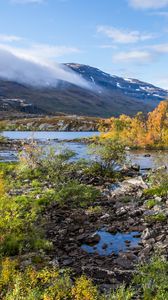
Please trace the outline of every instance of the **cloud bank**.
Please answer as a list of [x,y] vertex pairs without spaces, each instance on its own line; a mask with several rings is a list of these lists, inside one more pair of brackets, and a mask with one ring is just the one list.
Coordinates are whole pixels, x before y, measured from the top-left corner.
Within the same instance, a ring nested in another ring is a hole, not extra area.
[[154,9],[163,8],[167,6],[168,6],[168,0],[128,0],[130,5],[135,8],[140,9]]
[[19,83],[42,87],[56,87],[59,81],[62,80],[79,86],[87,89],[91,88],[87,81],[86,81],[79,76],[68,68],[56,63],[52,63],[43,61],[42,62],[34,60],[25,56],[20,55],[16,55],[15,53],[8,49],[6,49],[4,45],[0,45],[0,78],[11,81],[15,81]]
[[97,28],[97,32],[100,33],[102,33],[109,38],[110,38],[116,43],[127,44],[132,43],[136,43],[141,41],[145,41],[150,39],[154,37],[153,36],[152,34],[143,34],[136,30],[132,31],[127,31],[119,29],[114,27],[106,26],[98,26]]
[[152,55],[147,51],[133,50],[135,51],[124,52],[120,52],[113,56],[113,61],[116,62],[128,63],[129,62],[135,62],[139,64],[140,63],[148,62],[152,59]]

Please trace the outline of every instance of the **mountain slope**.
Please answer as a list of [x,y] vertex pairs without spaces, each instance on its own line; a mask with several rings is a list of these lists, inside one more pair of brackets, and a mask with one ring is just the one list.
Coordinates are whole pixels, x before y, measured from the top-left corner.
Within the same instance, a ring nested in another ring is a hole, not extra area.
[[67,66],[90,83],[92,89],[88,90],[66,82],[60,82],[56,88],[37,88],[13,82],[2,80],[0,80],[0,111],[6,114],[11,113],[15,114],[19,112],[23,113],[38,114],[72,114],[104,117],[117,116],[123,113],[132,115],[139,111],[148,112],[158,105],[160,101],[168,97],[168,91],[156,87],[150,84],[133,79],[126,79],[111,75],[103,72],[98,69],[89,66],[77,64],[64,64]]

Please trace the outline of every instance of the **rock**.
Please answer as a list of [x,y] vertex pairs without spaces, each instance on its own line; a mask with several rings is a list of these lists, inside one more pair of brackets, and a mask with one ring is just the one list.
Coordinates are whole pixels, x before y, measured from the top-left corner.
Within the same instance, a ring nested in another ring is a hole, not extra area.
[[64,265],[62,266],[69,266],[73,263],[73,259],[68,259],[64,260],[62,264]]
[[58,258],[54,258],[53,260],[48,263],[54,267],[59,267],[59,265]]
[[112,227],[109,227],[107,231],[112,234],[116,234],[117,232],[117,228],[114,226],[110,226]]
[[154,197],[156,201],[161,202],[162,202],[163,198],[162,200],[162,197],[156,196]]
[[164,165],[159,167],[156,169],[156,171],[165,170],[168,168],[166,167],[168,166]]
[[147,242],[149,245],[153,245],[155,243],[155,239],[153,238],[151,238],[147,240]]
[[144,182],[141,176],[137,176],[139,177],[128,179],[130,180],[125,181],[125,183],[130,184],[139,188],[146,189],[148,188],[147,184]]
[[131,165],[131,169],[138,172],[140,169],[140,165],[136,164],[132,164],[134,165]]
[[125,215],[127,212],[127,210],[123,207],[119,208],[116,212],[116,216],[120,217],[121,216]]
[[91,236],[86,237],[83,242],[89,245],[94,245],[98,243],[99,243],[100,239],[101,239],[99,234],[96,233]]
[[105,250],[106,250],[108,246],[105,242],[102,246],[102,249]]
[[135,189],[139,194],[139,190],[142,189],[147,189],[148,187],[147,185],[142,178],[142,176],[137,176],[139,177],[130,178],[132,179],[124,180],[124,181],[119,183],[117,188],[113,191],[111,191],[111,196],[114,197],[114,196],[117,197],[121,196],[130,195],[134,192],[135,192]]
[[165,240],[166,236],[166,234],[161,234],[163,235],[160,235],[156,237],[156,241],[158,242],[162,241],[161,242]]
[[133,264],[132,261],[126,260],[123,258],[118,258],[114,260],[114,263],[118,265],[120,267],[128,269],[132,268]]
[[146,240],[150,238],[151,237],[151,233],[149,229],[150,228],[146,228],[142,233],[141,238],[143,239],[141,240]]
[[153,246],[152,245],[148,245],[139,253],[140,259],[144,260],[145,259],[149,256],[150,253],[153,248]]
[[138,259],[138,257],[134,254],[130,252],[125,252],[127,253],[119,253],[119,257],[124,258],[122,259],[133,261],[137,261]]
[[138,234],[134,234],[133,237],[134,238],[141,238],[141,233],[136,233]]
[[125,243],[128,247],[131,243],[131,241],[129,240],[125,240]]
[[102,216],[101,215],[100,219],[103,220],[107,219],[111,216],[107,213]]

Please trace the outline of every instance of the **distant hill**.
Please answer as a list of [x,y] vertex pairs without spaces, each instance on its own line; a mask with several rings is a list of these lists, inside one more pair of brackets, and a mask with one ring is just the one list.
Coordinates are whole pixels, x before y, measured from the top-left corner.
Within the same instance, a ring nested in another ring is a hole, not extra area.
[[133,115],[139,111],[147,112],[153,110],[158,104],[161,101],[168,98],[168,91],[154,86],[151,84],[134,79],[128,79],[115,76],[105,73],[99,69],[84,65],[71,63],[64,64],[90,83],[92,89],[88,90],[66,82],[60,81],[56,88],[37,88],[5,80],[0,80],[0,115],[29,114],[42,114],[46,115],[69,114],[103,117],[117,116],[123,113],[129,115]]

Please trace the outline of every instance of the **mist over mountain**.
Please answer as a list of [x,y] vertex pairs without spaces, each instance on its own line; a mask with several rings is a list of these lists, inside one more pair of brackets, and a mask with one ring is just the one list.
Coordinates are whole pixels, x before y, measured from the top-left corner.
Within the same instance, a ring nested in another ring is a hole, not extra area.
[[84,88],[91,88],[88,82],[86,81],[75,72],[69,68],[65,65],[56,63],[52,63],[48,61],[43,60],[32,57],[32,58],[24,56],[23,53],[20,55],[16,55],[9,50],[9,51],[1,45],[0,52],[0,78],[5,80],[17,82],[18,83],[42,88],[53,87],[55,88],[58,84],[60,80],[68,82]]
[[[66,73],[55,80],[55,84],[49,85],[39,84],[31,84],[31,82],[21,81],[20,78],[16,78],[9,76],[7,80],[0,74],[0,111],[5,114],[22,112],[27,113],[52,115],[57,114],[70,114],[94,116],[104,117],[117,116],[124,113],[124,114],[133,115],[139,111],[148,112],[154,109],[158,104],[161,101],[168,98],[168,92],[165,90],[148,83],[142,82],[136,79],[124,78],[108,74],[96,68],[84,65],[71,63],[59,65],[59,70],[65,70]],[[45,70],[43,69],[42,75],[45,77]],[[68,73],[68,81],[66,76]]]

